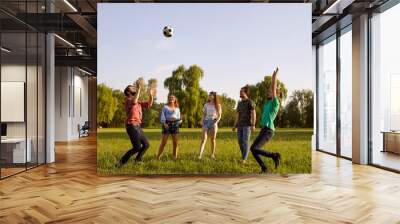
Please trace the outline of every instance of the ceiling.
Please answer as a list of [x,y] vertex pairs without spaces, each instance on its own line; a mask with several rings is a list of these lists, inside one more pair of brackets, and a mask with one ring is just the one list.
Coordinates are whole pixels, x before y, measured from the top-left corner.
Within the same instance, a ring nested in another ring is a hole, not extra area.
[[217,3],[243,3],[247,2],[256,3],[312,3],[312,35],[314,44],[335,33],[338,26],[346,26],[351,24],[352,17],[366,10],[374,9],[389,0],[246,0],[139,0],[47,0],[47,5],[45,0],[24,1],[20,0],[1,0],[0,5],[0,16],[1,28],[3,32],[17,32],[27,27],[42,32],[54,32],[59,36],[56,38],[56,65],[61,65],[78,66],[96,74],[96,65],[97,49],[96,45],[97,35],[97,3],[136,3],[143,2],[166,3],[198,3],[202,2]]

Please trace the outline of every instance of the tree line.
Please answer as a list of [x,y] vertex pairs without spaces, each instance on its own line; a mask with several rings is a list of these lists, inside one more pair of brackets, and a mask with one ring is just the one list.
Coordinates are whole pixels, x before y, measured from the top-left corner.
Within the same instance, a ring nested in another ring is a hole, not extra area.
[[[200,82],[204,75],[203,69],[197,65],[193,65],[188,68],[181,65],[172,72],[171,76],[164,80],[163,87],[176,96],[179,102],[183,121],[182,126],[190,128],[201,127],[202,109],[208,97],[208,93],[200,86]],[[275,122],[277,127],[305,128],[309,128],[313,127],[313,92],[310,90],[295,90],[287,100],[287,96],[288,92],[283,82],[278,81],[278,85],[280,89],[280,101],[282,105]],[[104,82],[97,85],[97,120],[100,127],[124,127],[125,116],[125,97],[122,90],[109,88]],[[261,115],[264,103],[267,101],[266,97],[271,84],[271,75],[266,75],[263,80],[255,84],[248,84],[250,91],[250,97],[256,105],[257,116]],[[220,94],[219,97],[223,112],[221,120],[219,124],[220,127],[233,127],[236,113],[236,101],[225,94]],[[152,108],[143,110],[143,126],[149,128],[160,127],[159,116],[164,103],[158,102],[156,98]],[[143,81],[142,88],[143,91],[140,100],[146,100],[148,89],[158,82],[154,79],[149,79],[147,83]],[[287,102],[283,106],[283,102]]]

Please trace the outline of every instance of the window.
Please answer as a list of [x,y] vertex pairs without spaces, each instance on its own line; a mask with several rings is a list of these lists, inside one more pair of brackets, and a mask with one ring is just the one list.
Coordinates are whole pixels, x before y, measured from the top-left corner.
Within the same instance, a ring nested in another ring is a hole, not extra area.
[[[4,20],[6,20],[13,25],[8,27],[6,23],[0,23],[0,38],[1,54],[0,61],[1,103],[0,108],[1,114],[2,138],[0,146],[0,178],[4,178],[11,175],[18,173],[45,163],[45,60],[46,56],[45,51],[45,35],[34,28],[30,28],[24,24],[5,14],[0,12],[0,17]],[[32,2],[18,2],[18,13],[39,13],[43,12],[40,6],[44,4],[44,1],[36,1]],[[0,3],[0,6],[9,5],[15,5],[15,2],[9,1]]]
[[400,20],[400,5],[397,5],[379,14],[375,14],[371,19],[372,48],[371,51],[372,64],[371,79],[371,95],[370,100],[371,108],[370,119],[371,123],[370,128],[372,147],[370,156],[373,164],[393,169],[400,170],[400,102],[399,98],[400,94],[400,65],[399,61],[400,43],[400,33],[398,28],[398,24]]
[[[27,137],[27,129],[25,111],[26,105],[25,105],[27,81],[26,77],[27,73],[26,56],[26,32],[20,32],[10,33],[1,32],[1,47],[8,50],[2,50],[1,54],[1,75],[0,79],[1,85],[1,123],[6,128],[2,134],[2,138],[0,146],[1,162],[1,178],[6,177],[26,170],[26,163],[30,163],[32,158],[31,141]],[[13,95],[13,100],[7,100],[7,95]]]
[[336,37],[334,36],[325,43],[319,46],[318,51],[318,108],[318,149],[321,150],[332,153],[336,153],[336,74]]
[[343,31],[340,37],[340,123],[340,144],[341,142],[340,150],[340,154],[345,157],[352,158],[352,36],[351,27],[349,27],[348,30]]

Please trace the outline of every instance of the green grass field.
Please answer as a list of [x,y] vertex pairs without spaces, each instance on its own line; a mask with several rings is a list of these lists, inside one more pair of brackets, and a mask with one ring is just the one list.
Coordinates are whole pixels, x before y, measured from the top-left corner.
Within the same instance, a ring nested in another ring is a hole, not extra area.
[[[144,131],[150,142],[150,146],[143,158],[143,162],[138,164],[133,163],[134,155],[126,165],[118,169],[113,166],[131,146],[129,139],[124,129],[99,129],[98,134],[97,160],[98,172],[101,174],[252,174],[259,173],[260,169],[250,151],[248,163],[244,165],[240,164],[241,157],[236,135],[231,129],[219,129],[217,138],[216,161],[210,158],[211,151],[209,142],[208,140],[202,161],[197,159],[200,142],[201,133],[201,129],[180,129],[180,138],[178,159],[174,161],[172,158],[172,142],[170,138],[160,162],[156,160],[156,155],[160,142],[161,133],[159,129],[145,129]],[[294,173],[311,173],[311,141],[312,129],[278,129],[270,142],[266,144],[264,148],[268,150],[281,153],[282,159],[279,168],[275,170],[271,159],[265,158],[269,173],[289,174]],[[255,137],[257,133],[252,133],[251,140]]]

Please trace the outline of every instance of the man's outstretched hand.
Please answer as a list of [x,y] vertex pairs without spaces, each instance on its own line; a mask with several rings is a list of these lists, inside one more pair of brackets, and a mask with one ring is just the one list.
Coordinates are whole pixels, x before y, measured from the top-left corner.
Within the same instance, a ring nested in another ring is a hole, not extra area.
[[151,88],[149,93],[150,93],[151,96],[154,97],[156,96],[156,89],[155,88]]
[[277,74],[279,70],[279,68],[277,66],[273,73],[273,75],[277,75]]

